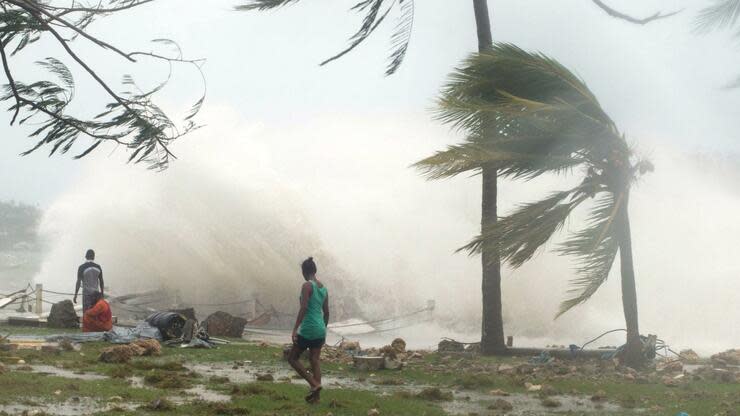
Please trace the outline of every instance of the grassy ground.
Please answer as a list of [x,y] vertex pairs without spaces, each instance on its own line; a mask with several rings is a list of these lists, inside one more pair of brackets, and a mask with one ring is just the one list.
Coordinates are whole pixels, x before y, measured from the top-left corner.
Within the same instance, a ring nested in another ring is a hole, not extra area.
[[[621,406],[613,415],[635,415],[633,408],[648,409],[641,414],[674,416],[682,410],[693,416],[740,415],[740,385],[693,380],[676,387],[668,387],[659,382],[649,381],[640,383],[600,374],[599,369],[582,377],[558,377],[551,374],[504,375],[492,370],[501,365],[513,365],[525,361],[517,358],[456,357],[429,354],[411,361],[404,370],[372,373],[357,370],[346,364],[328,362],[323,365],[325,377],[348,381],[345,387],[327,385],[319,405],[308,405],[303,401],[306,385],[284,381],[236,383],[227,378],[210,376],[191,371],[187,367],[195,363],[226,368],[249,361],[247,367],[285,369],[281,348],[234,340],[232,344],[209,350],[165,348],[160,357],[139,357],[126,364],[105,364],[97,360],[100,351],[111,345],[100,343],[83,344],[81,350],[52,353],[30,350],[0,352],[0,362],[6,363],[6,371],[0,375],[0,404],[50,405],[53,414],[54,405],[88,397],[105,406],[97,406],[101,414],[130,415],[150,414],[187,415],[367,415],[369,409],[376,408],[383,415],[444,415],[437,397],[419,397],[415,392],[426,386],[438,387],[444,393],[453,391],[488,396],[491,390],[497,389],[512,393],[525,393],[525,382],[550,386],[554,393],[584,395],[585,399],[599,392],[605,393],[608,400]],[[103,379],[85,380],[38,373],[17,365],[19,359],[31,366],[50,365],[67,370],[81,377],[86,374],[105,375]],[[219,403],[196,400],[186,389],[201,385],[210,391],[224,395],[229,400]],[[44,334],[58,330],[9,328],[0,326],[0,333]],[[134,376],[140,383],[130,383]]]

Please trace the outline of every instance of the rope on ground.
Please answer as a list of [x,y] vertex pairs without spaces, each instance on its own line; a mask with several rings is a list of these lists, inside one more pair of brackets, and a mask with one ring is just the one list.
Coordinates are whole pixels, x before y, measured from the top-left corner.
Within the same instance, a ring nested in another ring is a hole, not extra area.
[[480,344],[480,341],[474,342],[461,342],[451,338],[446,337],[442,337],[441,340],[454,342],[459,344],[466,345],[476,345]]
[[603,333],[597,337],[589,341],[582,345],[579,349],[582,350],[588,345],[598,340],[604,336],[608,334],[621,331],[626,332],[626,329],[620,329],[622,328],[618,329],[615,329],[607,331]]
[[373,321],[369,321],[357,323],[350,324],[336,325],[331,325],[330,329],[351,327],[365,325],[371,325],[381,323],[389,322],[397,320],[422,313],[432,309],[426,306],[425,308],[402,315],[384,319]]
[[42,292],[57,295],[69,296],[73,296],[76,294],[72,293],[69,293],[53,291],[45,289],[42,289]]
[[246,299],[248,300],[244,300],[238,301],[225,303],[211,304],[191,304],[188,306],[195,306],[193,307],[202,306],[207,306],[205,307],[212,306],[227,306],[245,304],[249,303],[254,301],[254,299]]

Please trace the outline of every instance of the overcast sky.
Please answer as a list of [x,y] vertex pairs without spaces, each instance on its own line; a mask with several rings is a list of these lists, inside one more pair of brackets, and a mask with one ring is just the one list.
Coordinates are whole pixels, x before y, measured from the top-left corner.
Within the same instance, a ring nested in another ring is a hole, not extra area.
[[[335,115],[367,120],[392,119],[429,120],[429,108],[447,73],[477,45],[470,0],[417,0],[413,38],[406,61],[396,76],[383,77],[393,21],[389,21],[371,40],[341,60],[321,68],[316,64],[342,48],[357,26],[359,17],[348,12],[349,3],[323,0],[301,2],[297,5],[268,13],[239,13],[230,11],[236,0],[212,0],[208,2],[160,0],[154,4],[97,21],[88,30],[125,50],[150,49],[148,40],[161,37],[177,40],[188,57],[207,58],[204,69],[208,84],[207,105],[229,108],[249,123],[296,128],[320,116]],[[691,33],[692,19],[706,0],[653,0],[611,3],[625,12],[638,16],[681,8],[686,10],[672,18],[640,27],[609,17],[587,0],[491,0],[490,5],[495,40],[509,42],[553,56],[583,77],[630,139],[649,153],[657,153],[664,142],[679,148],[739,151],[736,128],[740,103],[740,91],[726,92],[719,88],[740,73],[740,51],[725,32],[700,37]],[[81,164],[66,156],[47,159],[45,149],[28,158],[17,155],[32,144],[26,136],[27,130],[8,127],[9,113],[0,113],[0,198],[48,205],[80,171]],[[75,47],[115,86],[124,73],[133,72],[144,84],[162,78],[167,68],[155,62],[129,67],[119,57],[78,40]],[[163,93],[163,101],[185,107],[199,96],[199,77],[186,67],[178,67],[173,87]],[[36,74],[29,63],[47,56],[59,56],[59,50],[52,42],[42,42],[12,59],[17,79],[31,81]],[[94,113],[105,97],[76,69],[78,107]],[[115,149],[102,147],[92,158],[106,158]],[[436,126],[440,134],[455,138],[444,126]],[[346,146],[352,146],[352,137],[346,137]]]

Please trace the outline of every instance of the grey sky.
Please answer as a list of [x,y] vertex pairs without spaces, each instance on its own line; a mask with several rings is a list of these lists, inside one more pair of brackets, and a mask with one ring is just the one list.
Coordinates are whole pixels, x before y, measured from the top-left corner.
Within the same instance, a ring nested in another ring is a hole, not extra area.
[[[177,40],[188,57],[202,57],[208,60],[204,68],[208,81],[207,105],[231,107],[247,121],[274,126],[299,126],[313,118],[337,112],[371,120],[386,117],[427,117],[433,98],[452,67],[477,46],[470,0],[418,0],[413,38],[406,62],[394,77],[383,77],[392,22],[346,58],[322,68],[316,64],[342,48],[357,25],[358,17],[347,12],[349,2],[305,1],[295,6],[268,13],[237,13],[230,10],[236,0],[211,0],[207,2],[160,0],[156,4],[97,21],[89,30],[126,50],[147,49],[149,39],[164,37]],[[691,148],[739,150],[735,127],[740,100],[740,91],[724,92],[718,88],[740,72],[740,50],[734,47],[726,33],[698,36],[691,34],[691,19],[706,0],[611,1],[623,11],[640,16],[663,10],[686,8],[678,17],[639,27],[609,17],[587,0],[490,0],[495,39],[551,54],[584,78],[619,125],[648,153],[658,152],[661,142]],[[23,159],[16,155],[31,144],[24,134],[27,130],[8,127],[9,113],[0,113],[0,198],[47,204],[78,174],[80,164],[67,156],[47,159],[44,150]],[[76,47],[116,86],[122,74],[133,71],[140,80],[154,82],[164,75],[165,68],[156,63],[127,66],[116,56],[77,40]],[[179,67],[172,87],[163,94],[165,101],[182,107],[197,98],[198,77],[185,67]],[[13,59],[17,78],[26,79],[34,73],[28,62],[59,53],[50,43],[41,43]],[[80,71],[75,71],[79,85],[77,96],[79,107],[95,112],[103,97]],[[113,148],[103,148],[92,157],[105,159]],[[352,137],[346,137],[346,146],[352,146]],[[438,126],[441,135],[447,128]]]

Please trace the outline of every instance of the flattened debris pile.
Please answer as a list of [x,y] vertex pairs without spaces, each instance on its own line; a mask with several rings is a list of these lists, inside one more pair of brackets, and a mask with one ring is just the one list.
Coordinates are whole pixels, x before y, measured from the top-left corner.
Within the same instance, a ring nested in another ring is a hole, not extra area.
[[340,347],[341,350],[344,345],[344,352],[356,368],[370,371],[384,369],[389,369],[398,370],[402,368],[412,359],[418,359],[423,356],[421,352],[410,351],[406,350],[406,342],[400,338],[395,338],[392,343],[381,348],[371,348],[364,350],[360,349],[359,343],[344,341]]
[[161,354],[161,345],[157,340],[151,339],[145,340],[138,340],[126,345],[120,345],[104,349],[99,356],[99,361],[107,363],[125,363],[129,361],[134,357],[139,356],[157,356]]
[[73,302],[69,300],[63,300],[52,305],[47,321],[47,326],[51,328],[79,328],[79,319],[75,311]]
[[711,356],[712,363],[723,366],[727,366],[729,365],[736,366],[740,366],[740,349],[731,349],[724,352],[716,354]]
[[208,316],[200,325],[207,331],[209,335],[219,337],[224,337],[241,338],[244,332],[244,328],[247,323],[246,319],[233,316],[225,312],[219,311]]

